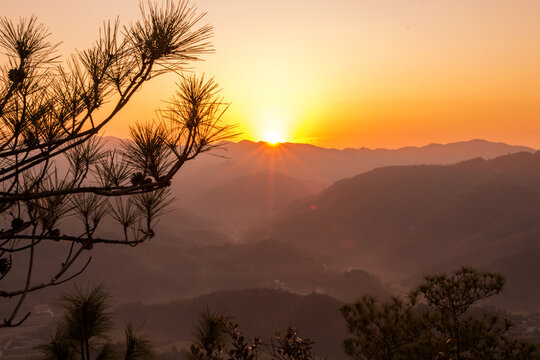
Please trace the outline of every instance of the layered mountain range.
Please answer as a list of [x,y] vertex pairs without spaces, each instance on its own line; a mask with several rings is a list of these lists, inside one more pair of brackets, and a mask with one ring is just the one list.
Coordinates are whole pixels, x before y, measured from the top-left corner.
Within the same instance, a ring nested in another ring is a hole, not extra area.
[[518,153],[489,160],[475,159],[451,165],[422,165],[379,168],[335,183],[319,194],[296,201],[278,215],[254,227],[245,235],[245,239],[272,238],[323,254],[332,255],[338,263],[362,268],[377,273],[392,273],[410,278],[422,274],[453,270],[462,265],[466,265],[501,271],[508,277],[509,288],[507,298],[534,306],[539,303],[538,281],[534,279],[540,265],[534,260],[540,249],[540,153]]
[[[176,198],[171,210],[161,220],[156,228],[156,238],[135,248],[99,246],[87,254],[94,259],[78,282],[102,282],[114,289],[119,302],[139,300],[152,303],[191,297],[218,290],[258,287],[283,289],[303,294],[314,292],[327,294],[347,303],[367,293],[383,298],[392,293],[406,293],[424,274],[453,270],[465,264],[503,272],[508,279],[507,293],[501,304],[511,309],[536,310],[540,301],[540,291],[536,280],[540,214],[540,155],[527,148],[474,140],[469,142],[392,150],[347,149],[343,150],[325,149],[303,144],[282,144],[276,147],[265,143],[242,142],[226,144],[228,159],[205,154],[182,169],[171,186]],[[34,280],[39,281],[57,268],[58,243],[44,249],[37,264],[43,269]],[[28,304],[49,302],[66,288],[55,288],[30,299]],[[2,281],[16,283],[21,274],[14,273]]]

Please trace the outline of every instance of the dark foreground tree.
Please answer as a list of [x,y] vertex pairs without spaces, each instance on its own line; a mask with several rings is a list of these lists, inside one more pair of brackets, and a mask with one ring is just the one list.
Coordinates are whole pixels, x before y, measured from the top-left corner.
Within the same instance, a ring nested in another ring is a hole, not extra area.
[[64,337],[72,346],[76,350],[80,353],[82,359],[90,359],[90,354],[95,342],[111,340],[108,335],[113,326],[110,299],[110,295],[102,286],[98,286],[85,291],[76,286],[74,292],[70,294],[66,294],[61,297],[61,304],[64,310],[64,316],[62,322],[59,326]]
[[[185,2],[168,1],[161,7],[150,4],[141,7],[143,19],[122,28],[117,22],[104,24],[98,39],[90,49],[79,52],[64,64],[60,63],[56,51],[57,45],[50,43],[48,30],[33,17],[14,23],[5,18],[0,18],[0,46],[8,61],[0,69],[0,281],[0,298],[13,300],[9,312],[3,315],[0,327],[17,326],[30,314],[19,316],[21,306],[29,293],[66,282],[82,272],[90,262],[90,257],[83,255],[97,244],[117,244],[134,246],[153,237],[156,219],[170,201],[166,189],[185,162],[210,149],[220,140],[230,136],[230,127],[218,124],[226,105],[216,95],[218,90],[214,81],[181,76],[177,93],[153,123],[134,125],[131,129],[132,141],[125,142],[122,149],[106,148],[98,136],[99,132],[113,119],[145,82],[156,76],[173,71],[178,73],[190,62],[211,51],[209,41],[213,29],[207,25],[199,25],[202,16]],[[38,268],[43,246],[56,255],[57,267],[48,275]],[[104,238],[98,230],[107,214],[118,223],[118,238]]]
[[379,304],[375,298],[367,296],[353,304],[344,306],[341,310],[347,323],[347,329],[351,336],[344,341],[345,352],[354,359],[363,360],[444,359],[540,359],[536,346],[511,339],[507,336],[511,326],[509,321],[490,314],[472,314],[471,307],[480,301],[501,292],[504,284],[504,278],[498,273],[482,272],[468,268],[462,268],[452,275],[428,276],[422,284],[405,300],[395,297],[385,304]]
[[139,360],[150,359],[154,357],[154,352],[153,348],[152,341],[143,335],[139,334],[138,332],[132,324],[127,324],[125,328],[125,343],[122,347],[123,351],[122,350],[124,360]]
[[58,324],[55,332],[47,342],[39,347],[45,359],[74,359],[89,360],[94,358],[103,360],[108,359],[123,359],[128,360],[151,359],[154,355],[152,343],[149,339],[139,333],[130,323],[125,326],[125,344],[113,344],[109,335],[113,327],[111,305],[111,297],[108,291],[102,286],[91,287],[85,290],[75,285],[74,292],[61,296],[60,304],[64,311],[63,316]]
[[232,322],[231,319],[218,312],[206,311],[201,312],[195,340],[191,346],[189,358],[193,360],[254,360],[263,359],[286,360],[312,360],[316,358],[312,350],[313,340],[300,338],[295,328],[289,327],[284,335],[277,331],[270,342],[264,342],[259,336],[249,340],[241,334],[236,323]]

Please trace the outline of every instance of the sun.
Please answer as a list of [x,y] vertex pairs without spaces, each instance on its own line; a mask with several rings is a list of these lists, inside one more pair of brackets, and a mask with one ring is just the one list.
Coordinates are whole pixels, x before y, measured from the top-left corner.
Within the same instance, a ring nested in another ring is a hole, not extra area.
[[276,107],[271,108],[267,107],[260,108],[260,113],[255,117],[257,126],[257,134],[256,138],[269,144],[274,146],[289,141],[291,117],[285,109]]
[[269,131],[265,133],[263,137],[263,141],[273,145],[277,145],[278,144],[284,142],[284,140],[283,135],[276,131]]

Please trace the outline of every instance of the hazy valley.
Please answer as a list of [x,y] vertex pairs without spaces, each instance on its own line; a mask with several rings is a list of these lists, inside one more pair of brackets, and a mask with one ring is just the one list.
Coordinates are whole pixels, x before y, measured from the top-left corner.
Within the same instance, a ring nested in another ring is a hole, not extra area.
[[[102,282],[113,290],[119,319],[130,319],[161,339],[159,344],[165,352],[173,345],[181,349],[190,339],[198,312],[206,307],[224,310],[245,326],[246,333],[272,335],[271,331],[292,325],[319,342],[314,348],[322,355],[340,359],[339,340],[343,338],[344,330],[338,307],[368,294],[384,299],[396,294],[405,294],[421,280],[423,275],[452,271],[463,265],[501,272],[507,279],[506,291],[488,304],[508,311],[530,313],[539,312],[540,294],[538,278],[540,247],[540,155],[531,149],[473,140],[468,142],[393,150],[347,149],[343,150],[325,149],[303,144],[228,143],[215,153],[228,158],[208,154],[189,164],[172,184],[171,191],[175,198],[170,211],[161,218],[154,239],[136,247],[103,246],[93,249],[90,267],[76,280],[80,283]],[[27,300],[26,308],[48,303],[54,311],[55,299],[65,288],[50,288]],[[53,244],[42,249],[45,253],[41,260],[44,269],[52,269],[58,264],[48,261],[61,245]],[[15,283],[23,274],[12,273],[5,281]],[[317,312],[319,322],[310,321],[312,312]],[[273,309],[260,318],[261,309]]]

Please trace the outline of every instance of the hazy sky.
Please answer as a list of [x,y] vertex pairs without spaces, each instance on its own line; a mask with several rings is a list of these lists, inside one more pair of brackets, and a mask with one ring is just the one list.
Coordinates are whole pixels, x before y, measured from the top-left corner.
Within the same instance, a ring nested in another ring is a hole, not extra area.
[[[201,0],[194,3],[201,12],[207,12],[206,21],[215,27],[214,45],[217,52],[195,67],[196,72],[215,77],[223,89],[222,94],[232,104],[225,117],[226,122],[238,123],[245,139],[260,140],[274,133],[284,140],[310,142],[323,146],[344,147],[395,147],[481,138],[540,147],[540,0],[334,0],[330,1],[304,0]],[[13,19],[34,14],[50,28],[54,41],[63,41],[61,49],[66,54],[91,45],[103,20],[119,17],[123,25],[135,20],[139,13],[137,0],[96,0],[90,1],[44,0],[0,1],[0,14]],[[107,130],[107,135],[126,136],[128,122],[151,120],[155,109],[174,92],[174,77],[168,76],[157,80],[142,91]]]

